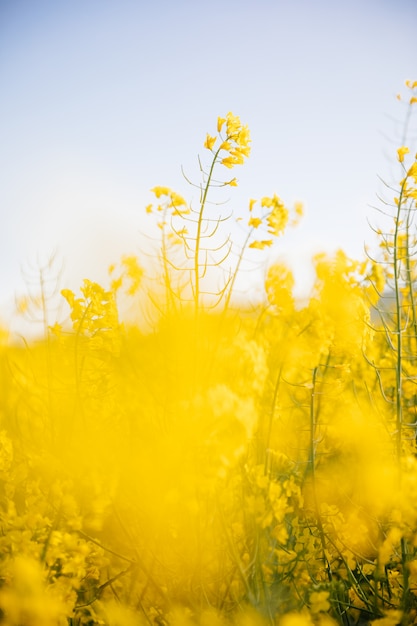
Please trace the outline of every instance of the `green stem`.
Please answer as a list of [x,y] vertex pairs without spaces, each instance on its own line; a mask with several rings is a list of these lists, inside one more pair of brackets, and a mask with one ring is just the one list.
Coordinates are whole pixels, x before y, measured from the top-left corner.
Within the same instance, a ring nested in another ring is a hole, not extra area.
[[317,524],[322,548],[323,559],[329,582],[331,582],[333,578],[331,567],[326,554],[326,539],[321,517],[319,501],[318,500],[316,486],[315,459],[315,445],[316,421],[316,408],[315,401],[318,366],[313,369],[312,385],[310,407],[310,458],[312,481],[312,491]]
[[200,300],[200,260],[201,238],[201,234],[203,223],[203,217],[208,193],[213,175],[215,165],[221,148],[219,148],[216,152],[212,161],[207,180],[201,200],[199,213],[198,217],[196,239],[194,259],[194,292],[195,314],[198,315]]
[[228,290],[226,297],[224,309],[227,312],[233,292],[234,286],[246,249],[254,230],[254,228],[251,228],[248,233],[244,243],[239,254],[238,260],[234,270],[233,274]]
[[[395,331],[397,335],[396,345],[397,349],[396,374],[396,447],[399,477],[399,489],[401,486],[402,433],[403,425],[402,384],[403,375],[402,370],[403,353],[402,336],[401,297],[400,281],[401,279],[401,260],[398,253],[398,242],[402,207],[402,203],[406,179],[402,182],[398,204],[395,224],[393,257],[394,263],[394,280],[395,294],[396,316],[396,326]],[[409,594],[408,557],[407,541],[403,536],[401,539],[401,556],[403,575],[403,584],[401,604],[405,611],[407,607]],[[407,249],[406,254],[407,270],[409,266],[408,241],[408,236],[406,242]],[[410,275],[408,275],[406,280],[410,280]],[[413,287],[410,284],[410,293]]]
[[397,459],[399,463],[401,459],[402,441],[402,426],[403,422],[402,413],[402,403],[401,399],[402,391],[402,342],[401,309],[401,299],[400,280],[401,276],[400,267],[401,260],[398,254],[398,243],[402,205],[403,186],[402,186],[398,203],[397,212],[395,220],[395,225],[393,247],[393,259],[394,281],[395,299],[396,321],[396,326],[395,330],[396,336],[396,349],[397,353],[396,366],[396,399],[395,403],[396,407],[396,443]]

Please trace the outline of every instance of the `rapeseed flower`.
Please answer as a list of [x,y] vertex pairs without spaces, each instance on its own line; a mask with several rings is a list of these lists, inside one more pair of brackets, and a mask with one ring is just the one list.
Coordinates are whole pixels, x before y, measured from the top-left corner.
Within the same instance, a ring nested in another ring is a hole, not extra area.
[[397,151],[398,159],[400,163],[403,163],[404,159],[404,156],[410,152],[409,148],[405,146],[403,146],[397,149]]

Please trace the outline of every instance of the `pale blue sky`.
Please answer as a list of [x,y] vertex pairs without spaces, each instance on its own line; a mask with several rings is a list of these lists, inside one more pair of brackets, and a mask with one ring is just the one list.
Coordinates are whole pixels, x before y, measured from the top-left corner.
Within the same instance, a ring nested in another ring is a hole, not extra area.
[[2,227],[0,231],[0,307],[10,302],[15,291],[23,292],[19,268],[56,248],[66,260],[65,284],[75,288],[83,277],[102,281],[108,264],[124,253],[140,252],[140,234],[149,228],[144,208],[151,200],[150,187],[167,184],[190,199],[193,194],[181,176],[181,163],[194,178],[198,173],[196,158],[202,149],[206,131],[214,131],[216,119],[231,110],[250,126],[253,152],[246,166],[235,171],[240,184],[230,195],[230,209],[246,208],[249,198],[276,193],[289,203],[299,199],[305,203],[306,215],[301,226],[278,243],[271,254],[287,253],[302,268],[313,250],[341,247],[354,256],[361,255],[364,242],[373,240],[365,218],[377,218],[370,208],[381,188],[377,175],[389,180],[395,172],[395,153],[404,111],[394,97],[407,78],[417,78],[417,0],[310,0],[173,1],[111,0],[0,0],[0,199]]

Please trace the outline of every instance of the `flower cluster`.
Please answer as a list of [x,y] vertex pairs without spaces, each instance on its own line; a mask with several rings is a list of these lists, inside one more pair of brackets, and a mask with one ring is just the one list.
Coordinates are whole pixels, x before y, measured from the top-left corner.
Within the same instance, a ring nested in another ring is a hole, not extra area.
[[[220,159],[221,164],[230,169],[237,165],[242,165],[245,158],[249,157],[250,153],[250,144],[251,142],[249,129],[247,125],[242,125],[239,117],[230,112],[224,118],[219,117],[217,123],[217,128],[218,136],[212,136],[207,134],[204,147],[215,153],[215,157]],[[216,148],[214,147],[218,140],[220,145]],[[223,152],[229,153],[227,156],[223,156]],[[225,136],[222,135],[223,128]]]
[[[255,216],[252,211],[257,203],[256,199],[251,199],[249,203],[249,210],[250,216],[247,225],[253,229],[257,229],[262,226],[266,226],[268,234],[274,237],[278,237],[283,234],[289,222],[292,226],[297,225],[299,220],[303,214],[303,205],[299,202],[295,203],[293,211],[293,218],[290,223],[290,211],[285,205],[281,198],[275,194],[271,197],[264,196],[258,203],[261,210],[260,216]],[[266,247],[271,247],[274,239],[268,238],[269,239],[255,240],[249,244],[249,247],[262,250]]]
[[[223,264],[234,251],[229,235],[217,245],[216,238],[226,219],[204,214],[216,164],[232,168],[249,155],[249,130],[232,113],[218,120],[218,136],[205,139],[214,156],[202,187],[199,210],[167,187],[155,187],[156,211],[183,244],[183,265],[173,263],[163,224],[160,260],[168,298],[160,304],[156,287],[133,255],[110,268],[110,289],[85,279],[78,294],[62,289],[70,320],[47,330],[45,340],[0,345],[0,621],[6,625],[159,626],[347,626],[410,626],[417,623],[417,291],[415,212],[416,164],[405,145],[396,152],[403,177],[393,209],[393,231],[378,233],[382,249],[374,259],[352,260],[340,249],[333,254],[317,253],[312,262],[314,285],[304,302],[295,301],[293,273],[284,263],[272,263],[265,275],[264,303],[229,305],[229,291],[222,307],[206,306],[201,296],[209,292],[203,278],[214,283],[226,274],[224,292],[233,287],[236,274]],[[290,211],[277,195],[250,201],[246,246],[265,249],[303,214],[299,203]],[[118,298],[123,290],[159,313],[128,325],[119,323]],[[173,289],[173,276],[180,274],[189,290]]]
[[[167,187],[161,186],[156,186],[151,190],[158,199],[162,198],[163,200],[156,206],[156,210],[160,212],[164,212],[168,211],[172,213],[172,215],[184,215],[189,214],[190,210],[185,199],[179,194]],[[146,208],[146,213],[152,213],[154,209],[153,205],[149,204]]]

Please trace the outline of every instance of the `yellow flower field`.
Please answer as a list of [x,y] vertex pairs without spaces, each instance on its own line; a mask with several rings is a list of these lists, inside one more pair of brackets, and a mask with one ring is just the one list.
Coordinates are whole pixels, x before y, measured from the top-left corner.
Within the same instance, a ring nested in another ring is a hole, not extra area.
[[[152,189],[156,201],[144,209],[160,230],[160,249],[155,276],[148,275],[138,257],[126,256],[109,269],[108,287],[85,280],[76,294],[60,284],[67,317],[50,327],[44,279],[39,282],[39,297],[20,302],[21,311],[41,313],[46,324],[43,337],[19,342],[2,331],[0,415],[0,623],[9,626],[303,626],[417,624],[417,242],[414,218],[417,207],[417,157],[412,146],[401,146],[393,153],[402,174],[397,189],[390,189],[384,211],[391,216],[391,230],[379,233],[380,250],[356,261],[340,250],[334,255],[319,254],[314,258],[315,282],[309,300],[301,306],[293,295],[294,279],[289,268],[278,262],[266,270],[264,300],[250,306],[234,299],[235,280],[245,259],[268,248],[303,216],[300,203],[290,208],[276,193],[248,201],[247,214],[229,217],[209,198],[223,186],[230,192],[239,182],[229,172],[250,157],[250,131],[237,116],[229,112],[205,138],[199,205],[191,207],[183,195],[163,186]],[[119,312],[126,301],[137,309],[136,322],[124,322]],[[239,248],[231,235],[232,218],[246,230]],[[417,82],[406,81],[410,108],[416,104]]]

